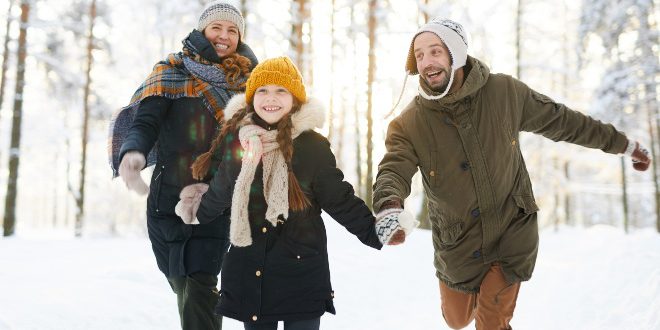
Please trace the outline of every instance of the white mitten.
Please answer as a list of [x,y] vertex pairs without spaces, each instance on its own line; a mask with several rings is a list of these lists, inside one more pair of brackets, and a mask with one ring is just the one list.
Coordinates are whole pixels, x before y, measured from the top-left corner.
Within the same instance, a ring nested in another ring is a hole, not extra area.
[[196,217],[196,214],[200,204],[202,196],[208,190],[209,184],[201,183],[185,186],[180,193],[180,200],[175,207],[175,213],[181,218],[184,223],[196,225],[200,223]]
[[132,190],[141,195],[145,195],[149,192],[149,188],[140,175],[140,171],[145,167],[146,160],[143,154],[138,151],[128,151],[123,157],[119,167],[119,174],[129,190]]
[[420,222],[416,219],[415,218],[413,214],[407,211],[403,210],[399,215],[398,220],[406,235],[407,236],[409,236],[415,228],[417,228],[420,224]]
[[376,216],[376,222],[375,226],[379,239],[383,245],[387,245],[398,231],[403,230],[406,236],[410,234],[414,228],[418,226],[419,223],[411,213],[399,208],[389,208],[380,211]]

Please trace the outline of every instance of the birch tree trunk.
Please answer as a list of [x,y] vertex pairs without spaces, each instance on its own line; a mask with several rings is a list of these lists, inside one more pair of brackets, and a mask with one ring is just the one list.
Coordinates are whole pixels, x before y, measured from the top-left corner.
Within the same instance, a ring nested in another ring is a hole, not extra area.
[[333,123],[334,119],[334,103],[335,87],[334,83],[335,61],[335,47],[336,43],[335,36],[335,18],[336,14],[335,9],[335,0],[331,0],[331,18],[330,41],[330,96],[328,114],[328,139],[332,144],[334,135],[334,127]]
[[307,0],[294,0],[292,4],[294,16],[292,24],[292,31],[290,41],[292,52],[292,59],[302,74],[304,72],[303,61],[304,50],[303,35],[303,24],[305,20],[305,15]]
[[623,224],[625,233],[628,233],[629,229],[629,213],[628,211],[629,207],[627,193],[626,165],[625,157],[621,156],[620,158],[621,162],[621,166],[622,188],[622,195],[623,217]]
[[[660,128],[657,97],[657,86],[658,68],[660,68],[660,60],[652,47],[656,47],[660,41],[658,35],[657,16],[653,19],[649,19],[655,12],[654,3],[650,2],[650,9],[648,12],[640,11],[640,25],[639,34],[641,49],[643,56],[649,63],[644,66],[644,76],[649,78],[645,79],[644,88],[644,104],[647,111],[649,130],[649,136],[651,143],[650,150],[652,159],[657,160],[658,153],[656,148],[660,143]],[[653,161],[651,165],[655,196],[656,229],[660,234],[660,188],[658,182],[658,166],[657,161]],[[654,132],[654,123],[655,125],[655,135]],[[655,117],[655,121],[651,120]]]
[[13,1],[9,0],[9,7],[7,13],[7,17],[5,35],[4,43],[3,48],[3,55],[2,66],[0,70],[0,110],[2,109],[4,92],[5,88],[6,80],[6,74],[8,66],[9,54],[10,29],[12,20],[11,16],[11,12],[13,8]]
[[376,60],[375,52],[376,50],[376,34],[375,34],[377,25],[376,14],[378,2],[375,0],[369,0],[368,34],[369,42],[369,56],[368,67],[367,90],[368,95],[367,114],[367,134],[366,138],[367,150],[367,163],[365,188],[366,188],[365,200],[370,209],[372,205],[373,187],[373,117],[372,113],[373,109],[373,87],[375,78]]
[[7,182],[7,191],[5,201],[5,211],[3,225],[3,236],[9,236],[13,235],[15,230],[16,214],[17,185],[20,155],[21,126],[22,116],[23,93],[25,82],[25,64],[27,53],[27,31],[30,8],[30,4],[28,0],[22,0],[21,4],[20,29],[18,41],[16,75],[16,83],[13,110],[11,136],[9,159],[9,174]]
[[89,100],[91,80],[91,71],[93,63],[92,52],[94,48],[94,39],[93,30],[96,17],[96,0],[92,0],[90,7],[89,20],[90,20],[88,34],[87,53],[86,82],[84,87],[83,102],[84,106],[83,111],[83,125],[81,143],[82,151],[79,190],[76,202],[77,210],[75,224],[75,236],[80,237],[82,232],[84,217],[85,185],[86,167],[89,123],[89,115],[90,111]]

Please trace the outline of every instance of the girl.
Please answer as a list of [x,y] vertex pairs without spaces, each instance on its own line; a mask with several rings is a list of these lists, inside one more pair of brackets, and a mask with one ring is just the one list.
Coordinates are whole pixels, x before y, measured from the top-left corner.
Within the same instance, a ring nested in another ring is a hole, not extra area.
[[[221,329],[221,324],[213,310],[218,297],[217,280],[223,255],[228,246],[225,227],[217,223],[194,227],[184,224],[174,211],[181,188],[195,182],[190,173],[190,167],[196,156],[208,150],[223,114],[222,109],[234,93],[244,90],[245,81],[256,60],[251,50],[241,39],[244,29],[243,15],[233,6],[219,1],[207,5],[199,18],[197,27],[184,39],[182,51],[171,55],[156,65],[152,73],[134,95],[129,106],[123,109],[112,121],[110,149],[114,176],[120,175],[129,189],[142,194],[149,193],[147,200],[147,223],[149,236],[158,266],[177,296],[182,329]],[[156,164],[149,188],[142,180],[139,173],[147,164],[147,157]]]
[[326,138],[312,130],[323,125],[324,113],[318,101],[308,98],[299,72],[288,57],[265,60],[254,69],[246,85],[246,94],[233,97],[224,111],[229,119],[207,153],[199,157],[193,165],[193,177],[206,177],[212,159],[220,160],[220,164],[195,214],[194,207],[189,207],[206,189],[191,187],[182,193],[182,203],[177,207],[183,218],[201,223],[230,222],[230,239],[232,246],[225,256],[221,278],[221,295],[215,312],[244,322],[245,329],[277,329],[278,321],[284,321],[284,329],[319,329],[321,315],[326,312],[335,313],[327,253],[327,238],[321,215],[323,209],[366,245],[379,250],[399,226],[397,219],[388,218],[379,238],[374,225],[375,218],[362,200],[355,196],[352,186],[343,180],[343,174],[335,165],[335,159]]

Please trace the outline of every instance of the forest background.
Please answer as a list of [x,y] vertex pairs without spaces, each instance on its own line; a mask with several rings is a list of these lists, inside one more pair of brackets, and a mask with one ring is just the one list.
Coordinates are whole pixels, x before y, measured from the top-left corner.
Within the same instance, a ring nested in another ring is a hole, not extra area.
[[[484,61],[493,71],[513,75],[538,91],[574,109],[614,125],[649,148],[655,160],[660,150],[660,117],[658,113],[660,63],[658,0],[587,1],[511,0],[505,1],[355,0],[248,1],[230,1],[245,12],[247,28],[244,38],[260,59],[283,55],[291,56],[302,70],[310,93],[320,98],[328,108],[326,126],[320,131],[329,137],[341,168],[360,196],[369,201],[378,163],[385,152],[384,139],[387,125],[417,93],[418,77],[411,77],[404,86],[404,63],[412,36],[419,26],[437,15],[461,22],[470,34],[468,53]],[[107,128],[112,114],[126,104],[157,61],[181,49],[181,41],[193,28],[205,1],[57,0],[6,0],[0,3],[1,80],[0,85],[0,201],[4,236],[49,237],[146,236],[145,198],[128,191],[119,178],[112,181],[107,152]],[[629,159],[554,141],[525,132],[520,139],[539,205],[541,227],[605,224],[627,231],[651,227],[660,232],[660,211],[657,161],[648,172],[633,172]],[[413,192],[405,204],[424,221],[426,213],[420,179],[416,176]],[[142,173],[148,182],[150,169]]]

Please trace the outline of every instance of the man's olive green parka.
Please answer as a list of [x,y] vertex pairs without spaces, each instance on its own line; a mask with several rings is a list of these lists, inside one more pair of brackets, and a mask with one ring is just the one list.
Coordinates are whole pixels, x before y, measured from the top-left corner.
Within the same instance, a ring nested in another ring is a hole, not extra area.
[[[491,74],[487,66],[473,57],[468,57],[463,84],[458,90],[438,100],[428,100],[419,95],[389,124],[386,140],[387,151],[380,164],[374,188],[374,208],[377,213],[387,200],[402,202],[410,194],[411,180],[419,168],[422,175],[424,188],[427,198],[434,248],[434,263],[438,278],[452,288],[465,292],[477,292],[480,284],[491,263],[499,261],[508,281],[512,283],[528,280],[532,274],[536,260],[538,245],[537,207],[533,194],[531,182],[520,150],[519,133],[525,131],[540,134],[554,141],[564,141],[614,154],[623,152],[627,144],[627,137],[612,126],[570,109],[535,91],[513,77],[502,74]],[[420,78],[420,86],[429,94],[433,93]]]

